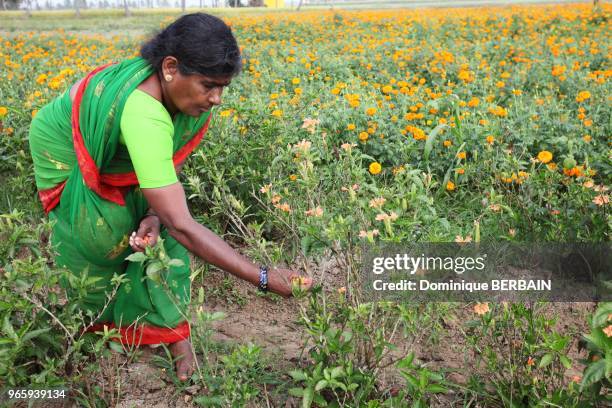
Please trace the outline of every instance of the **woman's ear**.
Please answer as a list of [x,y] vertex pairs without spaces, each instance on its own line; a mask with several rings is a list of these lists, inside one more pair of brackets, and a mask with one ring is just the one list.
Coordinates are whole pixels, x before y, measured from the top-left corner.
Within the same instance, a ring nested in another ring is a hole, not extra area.
[[178,71],[178,61],[175,57],[171,56],[166,56],[162,62],[162,74],[165,75],[170,75],[175,76]]

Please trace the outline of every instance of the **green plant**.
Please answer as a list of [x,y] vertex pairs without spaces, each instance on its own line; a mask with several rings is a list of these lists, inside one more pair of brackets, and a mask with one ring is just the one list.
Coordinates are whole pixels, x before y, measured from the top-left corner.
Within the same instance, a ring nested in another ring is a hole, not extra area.
[[581,390],[589,390],[599,397],[603,393],[602,399],[610,402],[610,395],[605,391],[611,389],[612,379],[612,302],[603,302],[599,306],[590,320],[591,333],[583,335],[588,353],[587,359],[584,362],[586,366],[580,386]]

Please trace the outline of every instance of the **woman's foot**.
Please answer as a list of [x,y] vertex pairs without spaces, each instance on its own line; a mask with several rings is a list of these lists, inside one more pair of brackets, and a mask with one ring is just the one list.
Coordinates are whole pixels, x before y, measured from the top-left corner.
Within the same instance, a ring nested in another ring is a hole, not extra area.
[[188,339],[170,344],[169,349],[176,362],[176,374],[180,381],[187,381],[192,376],[194,369],[195,356],[194,356],[191,344]]

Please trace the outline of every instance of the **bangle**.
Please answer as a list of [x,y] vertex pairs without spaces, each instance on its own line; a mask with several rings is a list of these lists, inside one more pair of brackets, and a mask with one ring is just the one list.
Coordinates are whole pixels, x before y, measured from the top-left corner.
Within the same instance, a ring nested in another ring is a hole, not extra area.
[[260,273],[259,278],[259,282],[258,289],[263,292],[267,292],[268,288],[268,271],[267,267],[262,265],[259,270]]

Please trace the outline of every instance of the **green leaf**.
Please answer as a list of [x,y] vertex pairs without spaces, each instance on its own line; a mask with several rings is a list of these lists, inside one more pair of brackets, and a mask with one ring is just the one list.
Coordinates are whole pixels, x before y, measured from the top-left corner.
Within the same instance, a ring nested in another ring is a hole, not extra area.
[[336,378],[342,375],[344,375],[344,371],[343,367],[339,366],[332,369],[331,374],[331,378],[335,379]]
[[565,356],[561,355],[560,358],[560,360],[563,365],[566,369],[570,369],[572,365],[571,361]]
[[447,388],[441,385],[437,384],[430,384],[426,389],[427,392],[434,393],[445,393],[449,390]]
[[16,342],[18,341],[18,337],[9,319],[9,315],[7,314],[4,319],[2,329],[5,335],[6,335],[14,341]]
[[328,386],[328,381],[324,379],[318,381],[315,387],[315,391],[320,391]]
[[427,137],[423,153],[423,156],[426,161],[429,159],[429,156],[433,147],[433,144],[439,132],[446,127],[448,127],[448,125],[444,124],[440,124],[434,128],[429,134]]
[[548,353],[544,355],[541,360],[538,367],[541,368],[543,368],[547,366],[551,363],[553,359],[553,355],[550,353]]
[[581,392],[585,388],[590,386],[595,383],[601,380],[605,375],[606,367],[606,363],[604,359],[601,359],[596,362],[588,366],[584,373],[583,379],[580,388]]
[[109,341],[108,344],[109,347],[114,351],[118,353],[123,354],[124,352],[124,350],[122,346],[118,343],[114,341]]
[[146,274],[148,278],[155,282],[160,282],[161,280],[161,276],[160,272],[163,268],[163,265],[158,261],[149,264],[146,269]]
[[304,394],[304,390],[305,389],[296,387],[297,388],[292,388],[288,391],[290,395],[297,397],[302,397]]
[[178,259],[171,259],[168,263],[169,266],[174,267],[181,267],[185,265],[185,264],[182,260]]
[[144,262],[147,258],[144,253],[140,252],[136,252],[130,255],[125,258],[127,261],[134,262]]
[[293,370],[289,372],[289,374],[294,380],[299,381],[305,381],[307,378],[306,374],[302,371],[298,370]]
[[609,314],[612,314],[612,302],[603,302],[598,308],[595,313],[593,317],[592,323],[592,327],[595,328],[603,326],[607,323]]
[[51,328],[42,328],[44,329],[39,329],[28,332],[23,338],[23,341],[27,341],[35,338],[42,334],[47,332],[51,330]]
[[308,387],[310,388],[305,389],[303,393],[302,406],[302,408],[309,408],[312,404],[314,395],[314,391],[312,387]]

